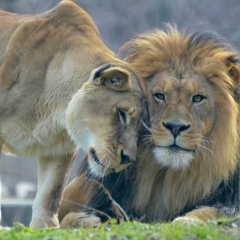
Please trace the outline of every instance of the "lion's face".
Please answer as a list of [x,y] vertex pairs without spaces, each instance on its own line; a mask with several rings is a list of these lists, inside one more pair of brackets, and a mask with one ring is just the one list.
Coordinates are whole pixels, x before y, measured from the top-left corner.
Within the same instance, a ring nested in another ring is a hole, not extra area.
[[[237,118],[237,113],[236,104],[230,93],[230,89],[221,87],[217,84],[221,81],[220,77],[212,72],[207,72],[201,63],[194,65],[190,65],[180,74],[175,68],[174,70],[168,69],[161,71],[148,79],[146,84],[149,98],[149,107],[151,127],[151,139],[155,146],[153,151],[157,161],[164,166],[176,169],[183,169],[187,168],[193,159],[198,159],[198,154],[214,157],[215,153],[210,149],[213,149],[213,145],[218,143],[213,143],[212,135],[217,130],[220,137],[220,127],[218,127],[220,121],[224,121],[228,118],[228,125],[236,126]],[[212,58],[211,61],[212,67],[220,67],[218,59]],[[226,68],[225,77],[230,79]]]
[[112,172],[118,172],[130,165],[136,159],[137,143],[137,127],[141,111],[142,96],[136,76],[131,72],[122,68],[107,66],[103,66],[93,72],[90,78],[74,96],[68,107],[66,118],[67,122],[67,127],[70,135],[78,146],[82,148],[88,155],[89,166],[92,173],[98,176],[102,176]]
[[203,74],[196,74],[196,72],[190,70],[185,72],[181,76],[177,76],[176,72],[172,71],[164,71],[155,75],[150,79],[148,80],[147,89],[149,98],[150,108],[151,134],[152,140],[155,146],[154,152],[157,161],[158,161],[165,166],[172,167],[176,169],[182,169],[187,167],[194,157],[195,152],[200,151],[208,153],[204,146],[205,146],[206,137],[210,134],[212,130],[217,117],[216,113],[216,98],[219,93],[217,92]]

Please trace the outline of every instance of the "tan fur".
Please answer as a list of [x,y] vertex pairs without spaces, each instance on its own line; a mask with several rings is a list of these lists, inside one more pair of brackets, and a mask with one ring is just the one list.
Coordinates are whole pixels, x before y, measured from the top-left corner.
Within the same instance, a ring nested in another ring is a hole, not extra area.
[[[51,11],[37,15],[20,15],[0,11],[0,112],[0,148],[4,152],[26,157],[39,159],[39,174],[38,191],[33,208],[33,218],[30,226],[35,228],[50,227],[58,225],[58,209],[61,198],[61,192],[77,147],[81,147],[89,156],[89,165],[93,174],[101,176],[112,171],[120,171],[130,164],[126,161],[121,165],[123,156],[128,156],[128,160],[134,161],[136,157],[136,140],[138,119],[142,108],[141,103],[142,96],[140,83],[130,68],[105,46],[95,25],[91,18],[81,7],[70,1],[63,1]],[[94,153],[100,162],[94,161]]]
[[[87,204],[86,204],[91,197],[91,195],[94,190],[94,182],[88,181],[85,173],[73,180],[63,192],[63,200],[61,203],[61,207],[59,212],[59,216],[60,228],[69,228],[84,227],[88,228],[97,226],[102,221],[97,217],[92,214],[87,214],[83,212],[91,212],[92,209],[88,208]],[[85,194],[78,194],[83,193]]]
[[[175,220],[179,221],[206,220],[215,218],[220,216],[217,208],[204,207],[187,213],[186,208],[193,209],[211,197],[218,189],[220,183],[227,182],[237,170],[239,163],[238,153],[239,149],[239,108],[235,91],[239,82],[240,70],[237,62],[238,52],[216,38],[208,39],[208,35],[198,39],[189,34],[181,35],[176,28],[170,26],[167,31],[157,30],[139,36],[124,45],[122,49],[128,52],[127,60],[135,71],[144,78],[147,90],[149,113],[150,117],[148,133],[141,137],[146,140],[140,142],[138,148],[138,162],[131,166],[118,176],[111,178],[103,180],[109,186],[115,186],[122,180],[124,188],[116,189],[112,187],[111,191],[117,202],[122,202],[130,215],[136,216],[148,222],[157,221],[167,221],[172,220],[180,215],[186,215]],[[83,189],[75,190],[80,183],[79,178],[74,181],[75,188],[71,183],[65,192],[74,192],[81,196],[89,196],[93,205],[95,197],[91,187],[86,193]],[[170,129],[166,127],[172,122],[177,126],[181,126],[183,130],[174,139]],[[119,191],[131,192],[130,196],[119,195]],[[61,210],[67,212],[66,205],[62,205]],[[199,93],[205,97],[198,102]],[[63,198],[71,202],[69,195]],[[175,142],[175,150],[170,147]],[[163,93],[165,99],[161,98]]]
[[[78,212],[82,209],[87,210],[89,209],[85,209],[85,207],[87,208],[86,204],[88,200],[91,196],[92,190],[93,192],[94,183],[90,181],[87,181],[87,177],[86,174],[84,174],[74,179],[63,192],[63,200],[61,204],[61,210],[59,213],[59,222],[60,220],[60,223],[67,213],[72,212]],[[79,192],[82,192],[86,194],[83,194],[79,195]]]

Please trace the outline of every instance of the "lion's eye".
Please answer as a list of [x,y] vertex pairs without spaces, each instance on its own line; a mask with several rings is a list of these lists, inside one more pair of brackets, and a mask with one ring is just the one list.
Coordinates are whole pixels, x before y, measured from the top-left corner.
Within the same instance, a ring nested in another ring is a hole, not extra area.
[[154,97],[156,101],[164,101],[165,99],[165,95],[161,93],[158,93],[154,94]]
[[119,109],[118,108],[118,112],[119,118],[123,125],[126,125],[127,123],[127,117],[125,112]]
[[200,94],[196,94],[198,95],[193,96],[192,101],[195,103],[199,103],[205,99],[206,99],[206,96]]

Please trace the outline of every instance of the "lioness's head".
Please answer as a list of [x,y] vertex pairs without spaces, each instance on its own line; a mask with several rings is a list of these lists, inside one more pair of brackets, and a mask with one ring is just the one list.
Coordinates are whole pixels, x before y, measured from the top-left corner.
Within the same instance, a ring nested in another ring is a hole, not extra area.
[[142,105],[143,95],[137,78],[133,72],[124,66],[104,65],[93,71],[89,79],[73,97],[68,107],[66,117],[67,127],[70,135],[77,145],[81,147],[88,155],[89,166],[92,173],[98,176],[102,176],[112,172],[118,172],[130,165],[136,159],[137,141],[137,127],[142,109]]
[[231,46],[219,37],[208,32],[202,32],[188,33],[181,35],[175,28],[170,26],[166,31],[158,30],[145,34],[139,36],[135,39],[127,43],[122,49],[129,52],[127,60],[131,65],[135,71],[139,73],[144,79],[147,90],[150,120],[151,140],[154,146],[153,149],[156,161],[163,165],[177,170],[188,168],[194,159],[204,159],[205,164],[208,160],[216,159],[223,162],[218,168],[234,168],[232,163],[236,158],[236,151],[238,144],[237,122],[238,108],[236,101],[234,99],[234,91],[239,81],[239,69],[236,51],[231,48]]

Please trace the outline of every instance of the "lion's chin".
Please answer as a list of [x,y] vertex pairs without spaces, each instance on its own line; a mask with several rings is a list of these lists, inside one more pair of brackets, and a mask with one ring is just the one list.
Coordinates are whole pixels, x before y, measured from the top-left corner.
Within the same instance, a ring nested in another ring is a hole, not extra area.
[[155,149],[153,151],[155,156],[155,160],[160,164],[165,167],[169,167],[174,169],[177,170],[183,170],[187,168],[193,159],[193,151],[190,151],[182,149],[178,147],[173,148],[171,147],[155,147]]

